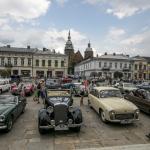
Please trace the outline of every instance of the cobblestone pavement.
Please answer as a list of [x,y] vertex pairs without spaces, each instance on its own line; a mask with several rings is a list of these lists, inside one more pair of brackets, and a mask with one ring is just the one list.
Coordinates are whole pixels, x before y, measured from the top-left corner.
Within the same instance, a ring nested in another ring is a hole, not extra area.
[[[73,130],[65,131],[57,131],[51,130],[47,131],[44,135],[40,135],[37,128],[38,122],[38,110],[44,107],[42,103],[38,104],[32,100],[33,95],[27,98],[27,104],[26,109],[24,114],[20,115],[13,125],[12,130],[7,134],[0,131],[0,149],[3,150],[48,150],[46,149],[59,150],[93,148],[105,147],[116,146],[128,145],[139,144],[150,144],[150,140],[146,138],[145,134],[150,133],[150,116],[142,112],[141,113],[140,121],[132,124],[124,125],[112,123],[106,124],[102,123],[98,114],[92,109],[88,107],[87,102],[87,98],[88,97],[84,98],[84,102],[85,106],[81,107],[83,116],[83,124],[79,133],[77,133]],[[80,97],[74,97],[74,106],[79,108]],[[7,96],[11,92],[7,92],[2,94]]]

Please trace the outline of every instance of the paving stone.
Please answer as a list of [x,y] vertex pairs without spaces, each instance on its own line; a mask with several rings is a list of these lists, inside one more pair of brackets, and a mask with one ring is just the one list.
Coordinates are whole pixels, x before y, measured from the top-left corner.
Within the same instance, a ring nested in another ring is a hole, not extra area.
[[126,137],[121,133],[105,133],[101,134],[102,137],[107,140],[113,139],[115,140],[119,139],[117,140],[121,139],[125,139]]
[[13,144],[15,140],[0,140],[0,149],[3,150],[9,150],[10,148]]
[[15,141],[10,149],[11,150],[24,150],[25,147],[28,141],[27,139],[19,139],[21,140],[17,140]]
[[75,149],[75,148],[74,144],[56,144],[55,143],[54,148],[53,150],[71,150]]
[[29,139],[29,142],[40,142],[42,140],[39,138],[32,138],[34,139]]
[[80,140],[76,137],[64,137],[60,136],[62,137],[55,137],[54,139],[54,143],[56,144],[67,143],[71,144],[69,143],[78,143],[79,141]]
[[39,138],[41,137],[40,132],[39,134],[38,130],[30,130],[32,131],[27,131],[25,134],[23,138],[26,139]]
[[90,148],[99,148],[103,146],[99,143],[101,142],[79,142],[81,143],[76,143],[75,145],[76,149]]
[[26,146],[25,150],[53,150],[53,142],[47,141],[41,141],[39,142],[28,142]]

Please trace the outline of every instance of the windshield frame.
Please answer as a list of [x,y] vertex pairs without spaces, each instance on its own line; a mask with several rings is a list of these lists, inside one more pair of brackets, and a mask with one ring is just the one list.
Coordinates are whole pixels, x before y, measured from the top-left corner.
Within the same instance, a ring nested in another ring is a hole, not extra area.
[[[123,87],[126,88],[135,88],[135,86],[131,83],[125,83],[127,84],[123,84]],[[126,85],[132,85],[132,87],[128,86],[124,86]]]
[[[23,82],[21,83],[20,82],[18,86],[21,86],[21,84],[24,84],[24,86],[28,87],[26,86],[32,86],[32,84],[31,82]],[[27,85],[27,84],[31,84],[31,85]]]
[[[1,104],[18,104],[18,97],[16,96],[7,96],[1,95],[0,97],[1,98],[1,97],[5,97],[6,98],[1,100],[2,99],[0,99],[0,105]],[[16,102],[6,102],[5,99],[8,100],[6,99],[8,98],[12,98],[16,99]],[[4,103],[1,103],[2,100]]]

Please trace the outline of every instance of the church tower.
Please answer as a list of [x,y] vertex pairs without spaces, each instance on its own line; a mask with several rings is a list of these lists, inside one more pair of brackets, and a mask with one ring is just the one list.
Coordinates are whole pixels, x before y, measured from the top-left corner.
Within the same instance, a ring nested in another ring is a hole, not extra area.
[[90,42],[89,41],[88,46],[85,51],[84,53],[84,57],[85,59],[89,57],[93,57],[93,50],[92,50]]
[[72,55],[73,57],[74,52],[74,48],[72,43],[71,40],[70,31],[69,29],[68,40],[66,43],[65,50],[64,48],[64,53],[69,56],[69,60]]

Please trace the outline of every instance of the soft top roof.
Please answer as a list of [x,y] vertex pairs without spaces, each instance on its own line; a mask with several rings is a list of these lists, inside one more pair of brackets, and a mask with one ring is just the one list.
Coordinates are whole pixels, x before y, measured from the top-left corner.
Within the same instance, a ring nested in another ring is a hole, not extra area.
[[111,87],[94,87],[93,89],[100,91],[105,90],[119,90],[119,89]]

